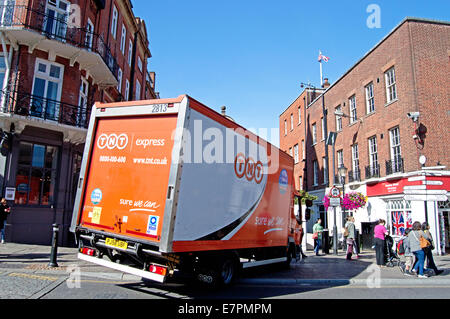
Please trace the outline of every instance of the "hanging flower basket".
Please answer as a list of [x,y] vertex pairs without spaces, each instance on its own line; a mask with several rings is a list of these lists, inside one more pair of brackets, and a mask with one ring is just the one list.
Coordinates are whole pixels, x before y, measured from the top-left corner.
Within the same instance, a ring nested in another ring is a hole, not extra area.
[[[352,192],[344,195],[344,197],[340,199],[340,203],[341,207],[348,211],[352,210],[356,210],[363,207],[367,204],[368,198],[364,195],[362,193],[356,192]],[[325,207],[326,211],[330,205],[330,200],[327,194],[324,198],[323,203]]]

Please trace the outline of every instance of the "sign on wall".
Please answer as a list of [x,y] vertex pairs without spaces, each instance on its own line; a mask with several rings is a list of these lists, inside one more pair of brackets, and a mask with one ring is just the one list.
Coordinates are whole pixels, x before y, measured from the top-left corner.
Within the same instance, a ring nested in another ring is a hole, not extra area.
[[5,199],[8,200],[13,201],[15,200],[15,196],[16,188],[12,187],[6,187],[5,190]]

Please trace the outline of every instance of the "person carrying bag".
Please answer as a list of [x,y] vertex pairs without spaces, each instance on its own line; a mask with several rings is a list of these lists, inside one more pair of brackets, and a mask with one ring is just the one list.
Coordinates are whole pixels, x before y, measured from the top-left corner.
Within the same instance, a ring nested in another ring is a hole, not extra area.
[[385,237],[388,232],[386,228],[385,227],[386,222],[382,219],[379,219],[378,224],[375,226],[374,231],[375,250],[376,252],[376,261],[377,265],[381,267],[385,267],[384,248],[385,250]]
[[357,259],[358,257],[359,259],[359,253],[357,245],[355,240],[356,238],[356,228],[354,222],[355,220],[353,216],[351,216],[346,219],[348,220],[345,226],[344,236],[346,237],[347,251],[346,259],[351,261],[352,254],[355,253]]
[[425,249],[431,244],[427,239],[426,241],[426,236],[422,229],[420,222],[413,222],[413,229],[408,235],[410,242],[410,247],[411,251],[415,256],[417,261],[413,269],[413,272],[418,273],[418,278],[428,278],[428,276],[424,275],[424,264],[425,256],[424,247]]
[[316,223],[313,227],[313,238],[315,242],[315,247],[314,249],[316,256],[319,256],[319,249],[321,248],[322,238],[323,228],[321,225],[321,219],[318,219]]

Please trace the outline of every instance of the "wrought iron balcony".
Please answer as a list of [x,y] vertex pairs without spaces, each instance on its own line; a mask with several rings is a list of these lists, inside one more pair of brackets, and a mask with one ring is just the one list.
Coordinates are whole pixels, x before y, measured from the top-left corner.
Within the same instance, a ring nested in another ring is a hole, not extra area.
[[366,179],[369,179],[375,177],[380,177],[380,165],[378,164],[374,164],[376,165],[370,165],[365,167],[365,175]]
[[361,181],[361,173],[359,168],[358,168],[353,171],[349,171],[348,174],[348,178],[350,183],[353,182],[357,181]]
[[41,97],[18,91],[12,91],[10,92],[1,93],[1,100],[6,99],[2,113],[10,113],[19,115],[30,118],[34,118],[49,121],[49,125],[51,122],[82,128],[88,128],[91,109],[86,106],[88,105],[80,106]]
[[403,173],[404,171],[404,169],[403,158],[399,157],[394,159],[386,161],[386,175],[390,175],[396,173]]
[[334,184],[341,184],[342,182],[341,177],[338,175],[334,175]]
[[[101,36],[87,29],[69,23],[70,15],[55,15],[54,11],[45,11],[45,9],[36,10],[24,5],[0,5],[0,29],[5,32],[11,32],[14,38],[20,43],[30,46],[42,45],[42,39],[58,41],[60,43],[70,45],[77,49],[83,49],[87,53],[95,53],[99,55],[117,81],[119,68],[117,62],[110,49]],[[68,50],[58,50],[61,51],[66,51],[70,58],[74,60],[87,60],[86,54]],[[24,29],[35,31],[35,36],[29,36],[27,37],[19,32]],[[46,47],[52,47],[50,42]],[[89,64],[94,65],[91,60]],[[88,66],[89,63],[83,62]]]

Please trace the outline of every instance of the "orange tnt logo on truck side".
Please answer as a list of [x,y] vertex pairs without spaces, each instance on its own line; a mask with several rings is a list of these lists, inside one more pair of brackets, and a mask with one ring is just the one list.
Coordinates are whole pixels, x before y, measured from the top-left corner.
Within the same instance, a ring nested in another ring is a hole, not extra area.
[[263,165],[260,161],[256,162],[250,157],[246,158],[244,154],[240,153],[236,156],[234,165],[235,173],[238,178],[241,178],[245,177],[249,181],[253,180],[258,184],[260,184],[263,178]]

